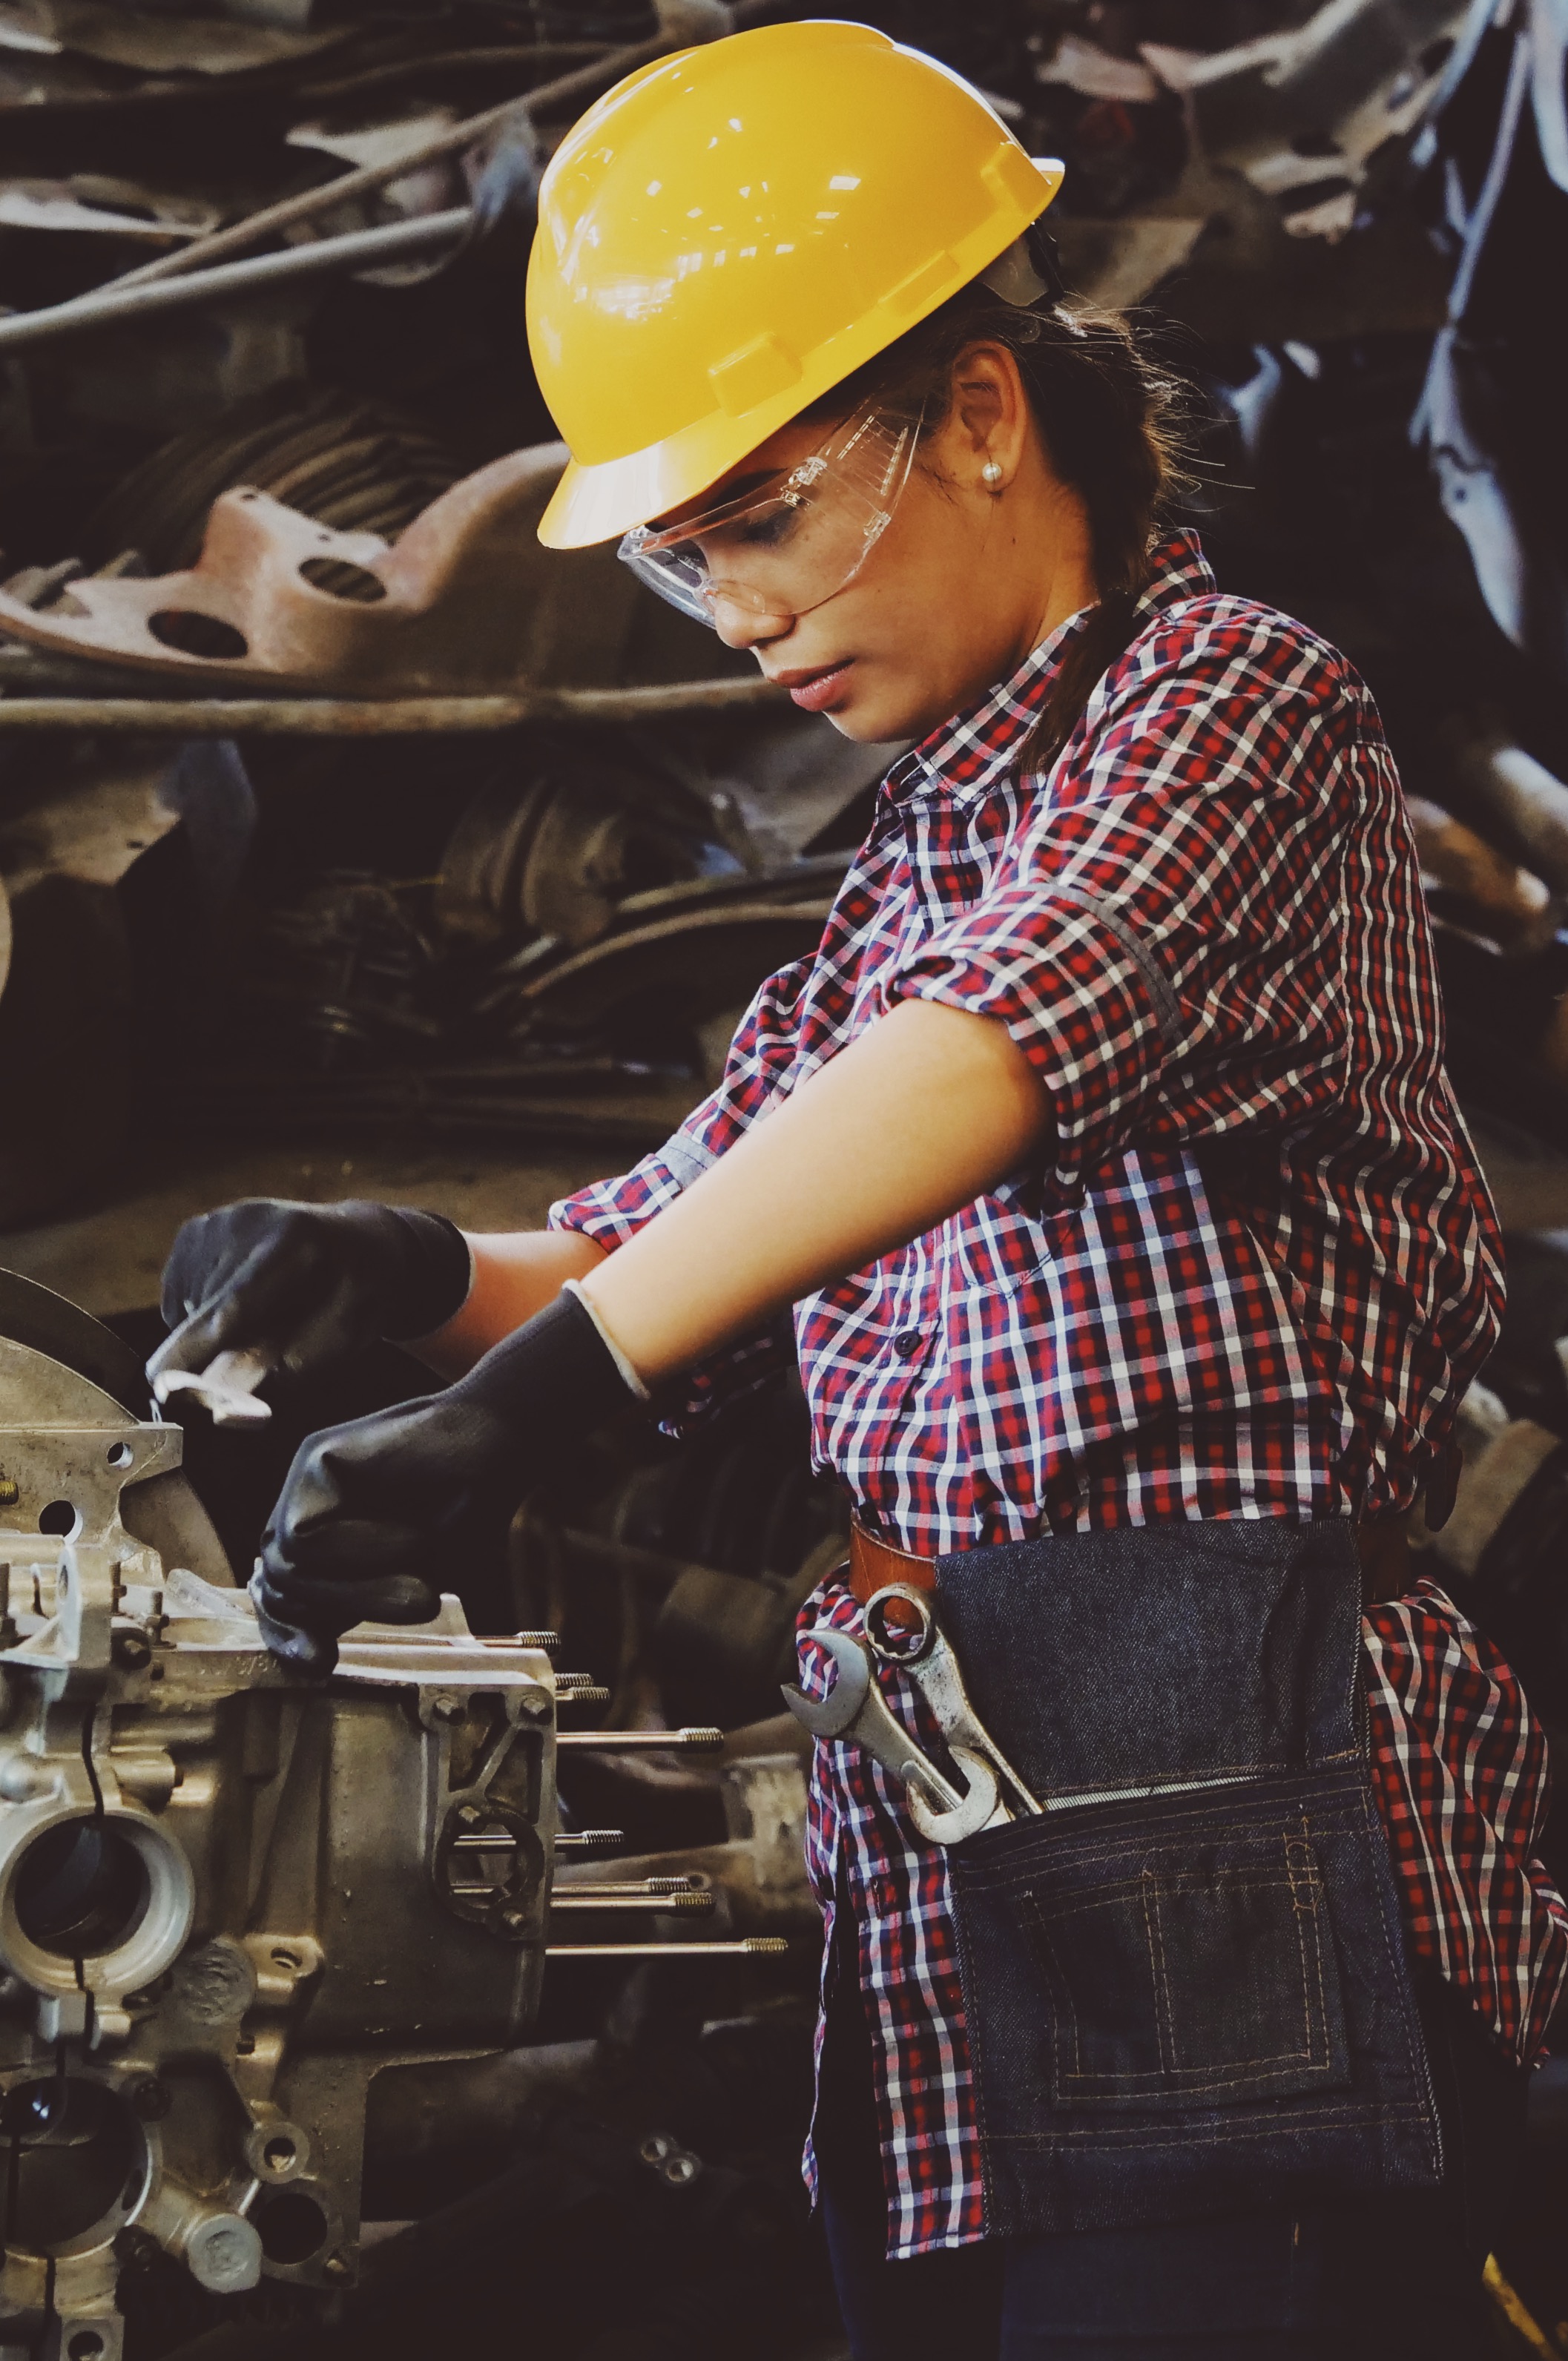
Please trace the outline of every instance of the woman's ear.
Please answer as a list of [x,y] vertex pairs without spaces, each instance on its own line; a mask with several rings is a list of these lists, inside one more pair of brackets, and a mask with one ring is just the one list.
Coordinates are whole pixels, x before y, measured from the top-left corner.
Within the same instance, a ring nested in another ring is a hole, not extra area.
[[999,498],[1016,478],[1028,438],[1032,415],[1015,355],[1002,343],[977,342],[959,352],[953,365],[951,406],[948,425],[951,440],[948,456],[949,470],[964,485]]

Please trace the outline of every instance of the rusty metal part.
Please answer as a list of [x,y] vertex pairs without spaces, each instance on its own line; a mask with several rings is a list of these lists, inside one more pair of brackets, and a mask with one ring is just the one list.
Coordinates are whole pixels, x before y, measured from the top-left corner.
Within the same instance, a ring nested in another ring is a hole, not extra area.
[[462,206],[411,220],[389,223],[183,275],[177,282],[127,288],[118,281],[61,303],[0,318],[0,351],[16,351],[146,316],[241,299],[257,291],[320,276],[372,268],[452,247],[469,231],[475,217],[471,207]]
[[[0,590],[0,631],[57,654],[93,658],[206,687],[237,685],[323,691],[347,697],[517,694],[538,683],[587,687],[620,678],[648,598],[608,547],[565,553],[542,548],[537,523],[565,462],[565,445],[548,443],[510,454],[452,486],[419,514],[393,546],[371,533],[339,533],[251,487],[225,493],[214,505],[197,565],[176,574],[143,578],[72,580],[68,598],[45,614]],[[706,654],[723,655],[704,633],[690,642]],[[690,709],[683,690],[664,698],[667,708]],[[729,702],[730,684],[720,679],[718,704]]]
[[174,436],[124,476],[82,526],[79,548],[89,571],[127,548],[138,552],[149,575],[190,567],[199,556],[203,527],[213,501],[225,490],[251,485],[320,522],[340,531],[370,531],[392,541],[466,471],[460,460],[422,425],[387,404],[330,389],[316,390],[296,380],[238,404],[216,421]]
[[217,738],[271,735],[319,737],[488,732],[537,721],[616,722],[783,704],[785,693],[761,679],[741,677],[599,689],[541,689],[512,696],[436,696],[398,698],[170,698],[0,696],[0,729],[88,731]]
[[137,581],[84,580],[72,588],[72,603],[84,612],[41,614],[0,592],[0,627],[34,645],[108,659],[204,686],[251,678],[280,688],[327,687],[353,696],[514,691],[532,675],[528,592],[543,573],[536,525],[561,467],[558,446],[545,445],[510,455],[469,476],[431,505],[391,548],[377,535],[337,533],[255,489],[227,492],[214,503],[198,565],[183,573]]

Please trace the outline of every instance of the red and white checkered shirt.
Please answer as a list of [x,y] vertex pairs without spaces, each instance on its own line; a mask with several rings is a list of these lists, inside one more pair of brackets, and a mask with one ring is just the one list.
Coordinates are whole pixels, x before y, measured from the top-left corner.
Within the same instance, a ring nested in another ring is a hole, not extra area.
[[[610,1247],[630,1236],[762,1115],[903,997],[927,997],[1003,1022],[1041,1075],[1056,1129],[1037,1160],[917,1240],[800,1302],[793,1324],[819,1464],[839,1473],[866,1524],[918,1554],[1171,1518],[1310,1517],[1408,1508],[1445,1445],[1457,1401],[1493,1342],[1502,1295],[1494,1215],[1442,1074],[1439,995],[1414,851],[1392,763],[1370,695],[1342,656],[1292,620],[1216,590],[1193,535],[1161,550],[1131,640],[1047,776],[1022,776],[1016,756],[1083,618],[1064,624],[1007,682],[894,763],[817,952],[765,984],[737,1034],[722,1084],[655,1156],[554,1208],[552,1218]],[[1568,1964],[1568,1911],[1532,1854],[1547,1790],[1543,1740],[1510,1671],[1433,1582],[1367,1612],[1364,1629],[1375,1776],[1417,1952],[1435,1961],[1522,2059],[1534,2054]],[[840,1861],[853,1899],[878,2077],[892,2254],[902,2257],[986,2235],[978,2143],[944,1855],[919,1839],[880,1769],[843,1742],[817,1747],[807,1859],[829,1926]],[[691,1379],[688,1420],[775,1364],[788,1328],[730,1350]],[[854,1627],[860,1611],[842,1582],[829,1581],[802,1619]],[[928,1741],[919,1694],[889,1671],[888,1700]],[[803,1682],[826,1684],[821,1653],[803,1644]]]

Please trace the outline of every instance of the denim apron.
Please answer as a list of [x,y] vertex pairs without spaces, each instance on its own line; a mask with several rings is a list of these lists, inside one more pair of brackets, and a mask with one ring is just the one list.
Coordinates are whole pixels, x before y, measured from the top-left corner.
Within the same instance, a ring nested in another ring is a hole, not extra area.
[[938,1606],[980,1718],[1043,1805],[1066,1804],[970,1839],[948,1855],[992,2236],[1022,2236],[1190,2217],[1439,2181],[1442,2148],[1387,1845],[1369,1785],[1360,1646],[1362,1575],[1349,1521],[1185,1522],[973,1549],[938,1562]]

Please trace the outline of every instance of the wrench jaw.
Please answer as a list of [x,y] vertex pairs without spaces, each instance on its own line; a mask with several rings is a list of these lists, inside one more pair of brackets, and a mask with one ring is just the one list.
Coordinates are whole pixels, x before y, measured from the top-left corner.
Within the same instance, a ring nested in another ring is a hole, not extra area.
[[872,1685],[872,1664],[863,1645],[853,1635],[829,1627],[816,1627],[806,1636],[834,1662],[836,1676],[833,1687],[825,1699],[811,1699],[795,1684],[780,1685],[787,1708],[812,1736],[828,1741],[848,1735],[864,1706]]
[[990,1828],[1007,1824],[1013,1817],[1000,1798],[997,1778],[987,1762],[964,1745],[953,1741],[948,1750],[969,1784],[957,1808],[942,1812],[933,1811],[920,1786],[912,1780],[906,1788],[906,1808],[918,1831],[931,1843],[949,1848]]

